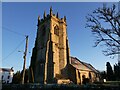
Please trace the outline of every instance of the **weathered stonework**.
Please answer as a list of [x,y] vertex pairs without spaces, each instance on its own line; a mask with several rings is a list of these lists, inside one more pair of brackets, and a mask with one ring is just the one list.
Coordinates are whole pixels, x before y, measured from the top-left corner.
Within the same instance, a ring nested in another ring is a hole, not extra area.
[[65,17],[61,19],[59,18],[58,17],[58,12],[56,16],[53,14],[52,13],[52,9],[50,9],[50,15],[47,15],[47,17],[45,11],[44,14],[44,19],[40,19],[40,17],[38,17],[38,26],[37,35],[35,43],[35,47],[33,49],[32,57],[31,57],[30,74],[30,82],[41,83],[45,84],[48,83],[57,83],[57,80],[62,79],[67,79],[68,77],[67,69],[67,65],[69,62],[69,50],[67,34],[66,29],[66,19]]

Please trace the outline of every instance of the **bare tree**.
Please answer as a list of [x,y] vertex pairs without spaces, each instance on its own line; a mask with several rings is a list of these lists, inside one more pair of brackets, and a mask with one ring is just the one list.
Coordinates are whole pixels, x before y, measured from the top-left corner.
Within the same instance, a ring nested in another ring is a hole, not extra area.
[[91,29],[92,32],[95,36],[95,47],[99,46],[97,45],[102,45],[106,47],[105,51],[104,49],[103,52],[106,56],[112,56],[110,55],[114,56],[119,54],[120,52],[120,12],[118,12],[118,7],[117,9],[115,4],[114,3],[111,7],[107,7],[104,3],[103,6],[104,7],[99,8],[95,10],[94,10],[92,14],[88,14],[88,16],[86,16],[87,21],[86,26],[86,27]]

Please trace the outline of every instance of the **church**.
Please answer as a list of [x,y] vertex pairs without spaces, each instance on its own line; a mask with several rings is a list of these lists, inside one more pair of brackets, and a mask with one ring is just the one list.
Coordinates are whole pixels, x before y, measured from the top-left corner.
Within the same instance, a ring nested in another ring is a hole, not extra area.
[[84,78],[88,78],[91,82],[98,81],[99,81],[99,72],[91,65],[87,63],[81,61],[74,57],[71,57],[70,54],[70,50],[68,41],[67,32],[66,16],[65,16],[62,18],[59,17],[58,12],[55,16],[55,14],[53,14],[52,8],[51,6],[49,14],[46,15],[46,12],[44,12],[43,19],[41,19],[39,15],[38,19],[37,30],[37,34],[35,42],[35,45],[33,49],[32,54],[29,70],[30,70],[29,77],[29,82],[32,83],[51,84],[51,83],[64,84],[73,83],[78,84],[82,84]]

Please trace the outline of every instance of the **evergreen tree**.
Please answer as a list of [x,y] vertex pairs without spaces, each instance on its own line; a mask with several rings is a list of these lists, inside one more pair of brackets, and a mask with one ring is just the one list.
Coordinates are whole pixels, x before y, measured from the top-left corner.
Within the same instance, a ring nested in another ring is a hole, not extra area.
[[107,78],[106,79],[110,81],[114,80],[113,72],[112,67],[109,62],[106,63],[107,69]]
[[101,71],[100,74],[102,80],[105,79],[106,79],[106,72],[105,71]]
[[[16,84],[20,84],[22,80],[22,76],[23,70],[21,71],[22,72],[18,71],[13,75],[13,78],[12,83]],[[24,83],[28,83],[29,82],[28,77],[28,69],[26,69],[25,72]]]
[[13,78],[12,83],[17,84],[19,84],[21,81],[21,73],[22,72],[18,71],[13,75]]
[[120,79],[120,63],[116,64],[114,66],[114,76],[116,81],[119,81]]
[[[29,82],[28,77],[28,73],[29,69],[27,69],[25,70],[24,83],[28,83]],[[23,74],[23,69],[21,72],[21,77]]]

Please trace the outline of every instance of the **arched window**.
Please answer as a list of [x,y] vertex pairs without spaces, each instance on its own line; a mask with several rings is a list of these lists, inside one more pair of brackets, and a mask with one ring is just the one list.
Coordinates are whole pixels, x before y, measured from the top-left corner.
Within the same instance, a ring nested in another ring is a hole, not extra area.
[[54,28],[54,35],[55,33],[58,37],[59,35],[59,27],[56,25]]
[[82,79],[85,79],[87,77],[84,75],[82,75]]

